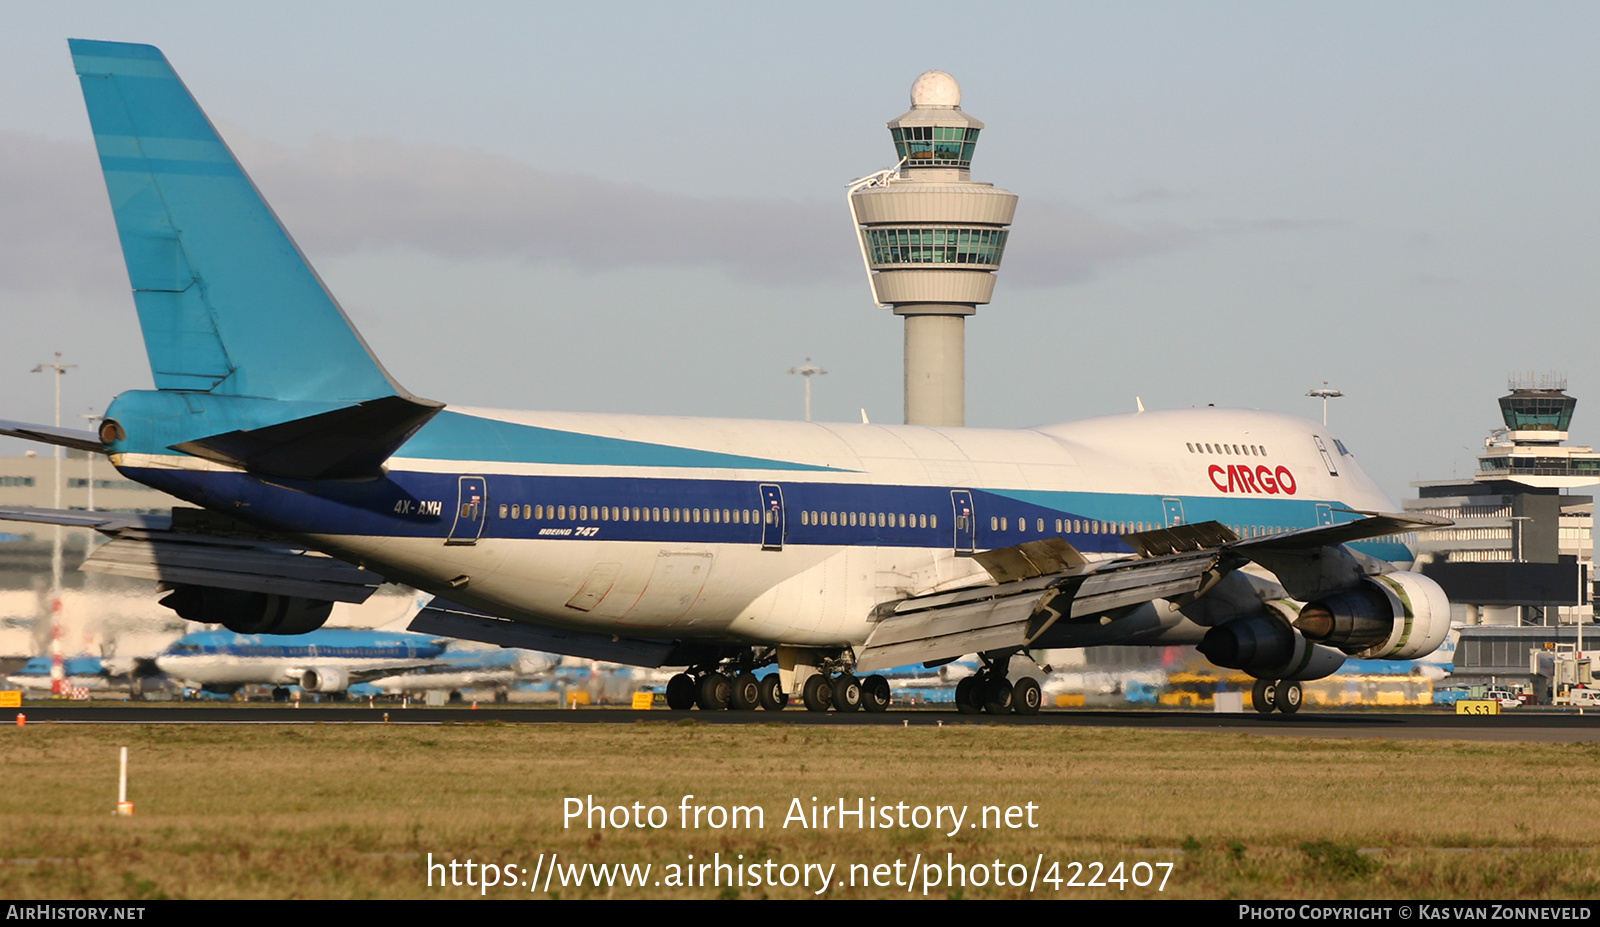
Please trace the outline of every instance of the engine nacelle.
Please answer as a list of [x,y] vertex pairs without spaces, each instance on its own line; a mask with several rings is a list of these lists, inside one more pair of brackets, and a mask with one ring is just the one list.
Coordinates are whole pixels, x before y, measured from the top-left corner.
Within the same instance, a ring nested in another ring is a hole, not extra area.
[[1405,571],[1366,577],[1357,585],[1323,597],[1306,605],[1293,625],[1309,640],[1331,646],[1355,657],[1373,659],[1419,659],[1442,646],[1450,627],[1450,603],[1439,584],[1420,574]]
[[172,609],[183,619],[205,623],[219,623],[235,633],[303,634],[320,628],[330,615],[333,601],[321,600],[204,586],[179,585],[159,603]]
[[348,673],[341,669],[333,667],[314,667],[303,672],[299,682],[300,687],[308,692],[329,693],[345,691],[349,687],[350,681]]
[[1197,647],[1201,654],[1217,666],[1242,670],[1258,678],[1271,679],[1310,680],[1323,678],[1336,672],[1345,661],[1346,655],[1332,648],[1309,642],[1278,616],[1271,614],[1257,614],[1232,619],[1210,629]]

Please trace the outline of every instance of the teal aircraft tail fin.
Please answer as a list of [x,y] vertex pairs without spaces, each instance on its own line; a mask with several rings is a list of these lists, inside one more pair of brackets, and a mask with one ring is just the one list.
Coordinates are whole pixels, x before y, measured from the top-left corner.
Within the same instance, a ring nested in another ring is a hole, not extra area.
[[386,373],[159,50],[151,46],[70,39],[116,223],[157,388],[286,400],[363,401],[389,396],[411,397]]

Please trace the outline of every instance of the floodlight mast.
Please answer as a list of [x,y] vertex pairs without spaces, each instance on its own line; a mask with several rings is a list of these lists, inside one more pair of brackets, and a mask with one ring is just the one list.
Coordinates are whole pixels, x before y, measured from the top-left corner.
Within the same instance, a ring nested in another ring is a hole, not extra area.
[[1328,381],[1324,381],[1323,387],[1309,391],[1305,396],[1313,398],[1320,398],[1322,402],[1322,423],[1325,427],[1328,423],[1327,408],[1327,401],[1331,398],[1338,398],[1344,395],[1340,390],[1328,388]]
[[[65,680],[59,654],[60,619],[63,573],[63,539],[61,526],[56,524],[53,528],[52,559],[52,575],[50,616],[53,653],[52,674],[52,694],[64,694]],[[55,352],[55,362],[38,364],[31,372],[38,373],[54,371],[54,425],[58,430],[61,425],[61,376],[78,365],[61,363],[62,352]],[[57,443],[53,448],[53,508],[59,510],[62,506],[62,447]]]

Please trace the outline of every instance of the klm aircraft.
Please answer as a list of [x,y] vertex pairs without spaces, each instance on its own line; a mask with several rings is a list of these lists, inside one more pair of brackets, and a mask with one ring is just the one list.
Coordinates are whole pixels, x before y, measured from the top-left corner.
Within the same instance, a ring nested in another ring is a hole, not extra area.
[[371,682],[384,691],[411,692],[479,686],[504,689],[517,679],[549,671],[555,662],[546,655],[517,650],[449,648],[447,641],[425,635],[377,630],[325,628],[297,635],[245,634],[222,631],[202,631],[184,635],[152,660],[160,671],[190,688],[226,694],[250,684],[272,685],[275,698],[287,698],[288,686],[298,686],[305,691],[341,698],[354,685]]
[[1254,674],[1257,708],[1295,710],[1302,681],[1332,674],[1347,656],[1413,660],[1438,648],[1448,629],[1449,602],[1433,581],[1390,565],[1412,557],[1395,535],[1444,521],[1398,513],[1335,436],[1314,423],[1285,415],[1212,409],[1142,413],[1013,431],[499,411],[449,406],[408,393],[379,363],[160,52],[150,46],[71,41],[157,390],[122,392],[95,433],[0,422],[2,432],[106,454],[122,474],[195,504],[163,519],[11,509],[6,518],[91,526],[112,537],[84,568],[159,579],[180,616],[246,633],[302,634],[322,625],[334,601],[360,601],[385,579],[435,594],[412,630],[648,667],[686,667],[667,686],[673,708],[780,709],[795,695],[811,710],[884,710],[891,693],[881,668],[978,656],[982,668],[957,694],[962,711],[1038,711],[1040,684],[1022,656],[1037,649],[1120,644],[1194,644],[1213,662]]

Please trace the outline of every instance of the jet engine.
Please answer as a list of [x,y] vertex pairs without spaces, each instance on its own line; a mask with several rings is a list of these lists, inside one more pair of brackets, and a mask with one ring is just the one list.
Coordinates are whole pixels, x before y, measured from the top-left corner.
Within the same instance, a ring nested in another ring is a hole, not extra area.
[[301,688],[308,692],[328,693],[345,691],[349,687],[350,681],[348,673],[341,669],[329,667],[314,667],[303,672],[299,682]]
[[1431,653],[1443,643],[1450,627],[1450,604],[1440,585],[1420,574],[1405,571],[1365,577],[1359,584],[1321,597],[1305,605],[1294,625],[1310,641],[1328,645],[1357,658],[1412,660]]
[[1196,648],[1216,666],[1242,670],[1258,678],[1297,680],[1301,681],[1324,678],[1337,671],[1347,657],[1333,648],[1309,642],[1282,618],[1274,614],[1254,614],[1231,619],[1210,629]]
[[330,615],[334,603],[330,601],[204,586],[180,585],[159,602],[185,619],[205,623],[219,623],[235,633],[303,634],[320,628]]

